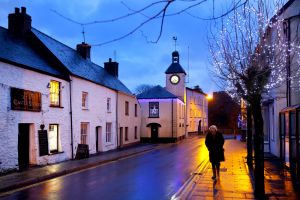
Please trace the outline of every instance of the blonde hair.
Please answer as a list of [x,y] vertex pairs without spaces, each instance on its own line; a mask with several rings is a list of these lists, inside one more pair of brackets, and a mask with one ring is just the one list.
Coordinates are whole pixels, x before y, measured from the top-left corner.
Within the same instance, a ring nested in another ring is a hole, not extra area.
[[216,125],[212,125],[209,127],[209,131],[212,132],[213,132],[214,129],[217,133],[217,126]]

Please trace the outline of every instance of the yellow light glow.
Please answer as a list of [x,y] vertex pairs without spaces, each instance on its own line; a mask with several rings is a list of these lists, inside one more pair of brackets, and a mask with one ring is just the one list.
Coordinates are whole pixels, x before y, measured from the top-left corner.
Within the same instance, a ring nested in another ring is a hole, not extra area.
[[213,95],[211,94],[207,94],[206,96],[207,100],[212,100],[213,99]]

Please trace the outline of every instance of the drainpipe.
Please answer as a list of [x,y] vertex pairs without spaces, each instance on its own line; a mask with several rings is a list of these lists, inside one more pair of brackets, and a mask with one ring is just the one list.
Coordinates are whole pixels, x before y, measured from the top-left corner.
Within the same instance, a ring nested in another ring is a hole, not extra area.
[[173,124],[173,98],[172,100],[171,113],[172,117],[171,120],[172,134],[172,139],[173,137],[173,133],[174,129]]
[[69,90],[70,98],[70,121],[71,137],[71,151],[72,157],[70,158],[74,159],[74,153],[73,148],[74,150],[73,139],[73,126],[72,111],[72,80],[70,76]]
[[118,130],[119,126],[118,128],[118,94],[119,94],[117,90],[116,92],[116,144],[117,148],[121,146],[119,145],[118,144],[118,136],[119,138]]

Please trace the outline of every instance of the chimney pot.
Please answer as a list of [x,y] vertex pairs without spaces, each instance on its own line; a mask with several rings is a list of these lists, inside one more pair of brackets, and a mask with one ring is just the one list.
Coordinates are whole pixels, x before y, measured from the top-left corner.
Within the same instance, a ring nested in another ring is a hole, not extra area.
[[26,7],[21,7],[21,12],[22,14],[26,14]]
[[8,30],[11,35],[15,37],[22,37],[20,38],[27,36],[27,35],[31,30],[31,17],[27,14],[26,13],[26,9],[25,7],[21,7],[21,13],[20,15],[20,10],[19,8],[15,8],[15,13],[12,13],[8,15]]
[[109,62],[105,62],[104,65],[105,70],[110,74],[115,77],[118,78],[118,64],[120,63],[112,61],[111,57],[110,59],[109,57]]
[[90,52],[91,46],[89,44],[82,42],[82,43],[77,45],[76,48],[78,53],[85,59],[90,59]]

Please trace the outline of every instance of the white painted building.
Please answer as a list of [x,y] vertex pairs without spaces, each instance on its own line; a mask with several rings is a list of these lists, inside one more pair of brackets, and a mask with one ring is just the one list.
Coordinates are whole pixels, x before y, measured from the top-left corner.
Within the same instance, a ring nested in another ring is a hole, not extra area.
[[196,133],[200,134],[201,132],[204,133],[208,128],[208,102],[206,96],[206,95],[200,88],[196,86],[197,87],[193,88],[186,87],[187,99],[187,113],[188,133]]
[[[299,72],[299,55],[293,51],[290,51],[287,62],[287,80],[291,77],[297,77],[292,79],[292,81],[287,81],[279,87],[271,90],[269,94],[264,97],[262,110],[264,122],[264,131],[265,151],[269,152],[279,157],[286,166],[290,168],[292,175],[296,177],[299,182],[300,178],[300,124],[299,120],[300,112],[300,95]],[[300,7],[300,2],[297,0],[290,0],[277,12],[280,23],[280,33],[283,37],[279,39],[280,41],[284,40],[289,46],[294,44],[299,45],[300,32],[299,29],[300,17],[299,13]],[[276,36],[277,26],[273,26],[273,28],[269,28],[266,38],[268,42],[273,42],[277,40]],[[278,49],[278,51],[282,51],[282,49]],[[275,18],[271,20],[276,20]]]
[[[175,50],[172,54],[172,62],[165,72],[166,76],[166,87],[156,86],[142,93],[137,96],[138,100],[141,105],[142,112],[141,133],[141,141],[164,142],[173,142],[184,138],[188,136],[188,132],[197,132],[200,118],[203,124],[202,131],[207,127],[207,101],[204,93],[186,87],[186,80],[185,82],[186,73],[179,62],[179,53]],[[191,115],[187,112],[191,110],[198,115]],[[189,123],[193,124],[197,122],[197,126],[190,126]],[[193,101],[196,99],[202,103],[200,104]]]
[[[9,29],[0,27],[0,101],[0,173],[7,171],[26,168],[32,165],[42,165],[59,162],[69,159],[75,158],[79,145],[86,147],[90,154],[109,150],[139,142],[140,128],[140,108],[135,96],[131,92],[118,78],[118,63],[110,60],[104,64],[104,69],[90,61],[90,46],[84,43],[77,45],[76,51],[41,32],[31,27],[31,17],[26,14],[26,10],[23,6],[21,12],[17,7],[14,13],[9,15]],[[124,141],[120,144],[119,131],[121,127],[128,130],[125,134]],[[120,111],[124,109],[128,101],[128,114]]]

